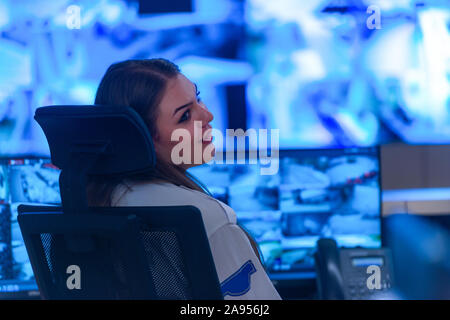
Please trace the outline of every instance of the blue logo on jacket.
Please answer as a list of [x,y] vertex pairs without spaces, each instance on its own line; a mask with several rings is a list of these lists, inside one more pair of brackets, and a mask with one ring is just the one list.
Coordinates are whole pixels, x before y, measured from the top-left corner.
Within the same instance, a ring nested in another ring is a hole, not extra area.
[[251,274],[255,273],[256,269],[251,260],[249,260],[241,266],[238,270],[225,280],[221,284],[221,290],[224,297],[227,295],[234,296],[238,296],[243,295],[250,290],[250,280]]

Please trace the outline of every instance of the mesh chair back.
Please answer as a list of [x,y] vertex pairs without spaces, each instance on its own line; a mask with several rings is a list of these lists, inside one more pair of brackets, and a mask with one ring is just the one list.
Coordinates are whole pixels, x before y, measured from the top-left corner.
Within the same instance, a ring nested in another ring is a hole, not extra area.
[[[197,208],[187,206],[173,207],[140,207],[96,208],[94,213],[87,215],[75,215],[61,214],[60,208],[28,206],[20,205],[19,210],[19,222],[36,279],[43,298],[54,299],[222,299],[218,280],[200,214]],[[74,287],[76,280],[72,275],[74,266],[80,270],[79,288]],[[181,219],[180,223],[174,222]]]
[[153,232],[147,231],[143,231],[141,235],[149,266],[149,271],[151,274],[157,296],[162,299],[192,299],[192,285],[186,273],[186,266],[181,253],[180,243],[174,232],[168,231],[157,231]]
[[103,299],[156,298],[148,272],[144,249],[139,238],[139,223],[136,216],[130,215],[117,216],[99,215],[66,215],[56,211],[52,213],[42,212],[24,213],[28,210],[37,210],[38,207],[20,206],[19,222],[39,288],[43,297],[51,299]]

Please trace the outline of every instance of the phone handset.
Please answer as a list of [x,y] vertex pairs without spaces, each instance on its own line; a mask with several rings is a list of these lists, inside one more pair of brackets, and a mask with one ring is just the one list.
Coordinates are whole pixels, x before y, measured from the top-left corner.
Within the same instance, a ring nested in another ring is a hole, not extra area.
[[335,239],[323,238],[317,241],[317,249],[315,253],[315,261],[317,277],[318,294],[321,299],[330,300],[336,299],[340,300],[345,299],[344,283],[340,263],[340,255]]
[[392,256],[389,248],[343,248],[339,249],[335,240],[328,238],[322,238],[317,241],[315,259],[319,299],[372,299],[380,298],[391,290],[394,282],[393,275]]

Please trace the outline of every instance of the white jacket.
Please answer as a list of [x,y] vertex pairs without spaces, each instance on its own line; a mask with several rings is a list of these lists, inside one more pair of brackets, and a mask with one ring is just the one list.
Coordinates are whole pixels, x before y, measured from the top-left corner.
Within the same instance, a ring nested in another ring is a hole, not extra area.
[[239,300],[252,299],[277,300],[281,299],[252,248],[250,242],[244,232],[236,223],[236,214],[229,206],[201,192],[184,187],[165,182],[133,184],[130,191],[124,186],[116,188],[113,197],[113,206],[157,206],[190,205],[197,207],[201,213],[216,269],[221,286],[224,299],[234,299]]

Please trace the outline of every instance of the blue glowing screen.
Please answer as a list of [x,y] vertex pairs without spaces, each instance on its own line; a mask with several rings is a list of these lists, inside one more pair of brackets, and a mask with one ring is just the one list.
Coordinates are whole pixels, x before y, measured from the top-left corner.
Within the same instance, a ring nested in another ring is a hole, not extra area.
[[[236,213],[239,224],[249,232],[259,244],[267,270],[271,275],[310,272],[314,267],[313,256],[316,241],[321,237],[334,237],[341,247],[381,247],[380,224],[380,194],[378,149],[374,147],[359,148],[281,151],[279,159],[271,159],[279,162],[278,173],[271,175],[260,175],[260,164],[210,164],[192,168],[188,171],[204,184],[213,196],[231,206]],[[17,292],[37,293],[37,287],[17,220],[17,208],[19,204],[59,204],[61,200],[58,181],[60,171],[50,163],[50,159],[32,159],[0,160],[0,295]]]
[[57,204],[61,202],[59,190],[59,170],[51,164],[50,159],[10,159],[8,160],[0,160],[0,296],[18,292],[24,292],[23,299],[38,294],[38,289],[17,219],[17,207],[21,204]]
[[190,172],[203,183],[214,197],[226,203],[236,212],[238,223],[248,231],[259,244],[268,272],[273,276],[277,273],[289,273],[313,271],[316,241],[321,237],[333,237],[341,247],[352,247],[377,248],[381,246],[381,192],[378,147],[360,147],[359,148],[300,150],[281,151],[279,159],[279,171],[273,175],[261,175],[259,164],[214,164],[191,168]]
[[[99,81],[110,64],[121,60],[162,57],[175,61],[189,78],[198,85],[202,99],[215,116],[212,125],[222,132],[239,117],[248,128],[280,129],[280,146],[286,148],[306,148],[352,146],[370,146],[395,140],[411,143],[450,143],[450,3],[446,0],[402,1],[360,0],[263,1],[259,0],[191,0],[189,6],[193,10],[169,12],[165,9],[144,14],[139,11],[138,1],[112,0],[84,0],[25,1],[5,0],[0,2],[0,155],[49,155],[45,137],[33,118],[36,108],[43,105],[92,104]],[[240,96],[227,95],[227,88],[239,84],[245,87]],[[245,101],[245,105],[237,107],[237,101]]]

